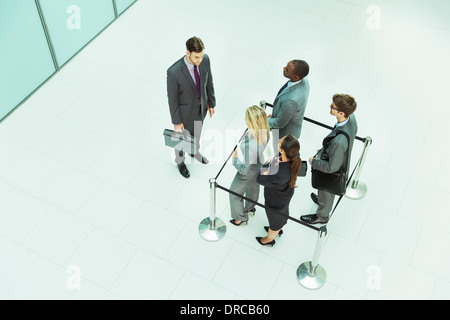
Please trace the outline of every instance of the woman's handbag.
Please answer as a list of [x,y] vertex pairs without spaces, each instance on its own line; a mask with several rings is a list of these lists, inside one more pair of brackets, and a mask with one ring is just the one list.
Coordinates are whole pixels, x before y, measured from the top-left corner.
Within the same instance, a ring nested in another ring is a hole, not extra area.
[[[346,192],[348,173],[348,163],[350,144],[350,139],[347,133],[343,131],[338,131],[336,136],[339,134],[344,134],[347,138],[349,145],[346,152],[346,157],[343,165],[337,172],[331,173],[327,173],[311,168],[312,176],[312,187],[316,189],[321,190],[333,194],[341,196]],[[327,147],[331,142],[329,140]]]

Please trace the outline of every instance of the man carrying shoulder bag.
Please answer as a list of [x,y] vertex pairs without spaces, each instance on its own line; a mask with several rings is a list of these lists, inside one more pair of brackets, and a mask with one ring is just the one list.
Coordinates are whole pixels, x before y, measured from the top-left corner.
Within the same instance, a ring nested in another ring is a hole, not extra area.
[[[343,166],[347,171],[345,176],[347,176],[350,163],[350,157],[353,145],[357,132],[357,122],[354,114],[357,104],[354,98],[347,94],[335,94],[330,105],[330,114],[336,117],[337,123],[332,131],[323,139],[323,148],[313,157],[309,158],[309,162],[312,170],[317,170],[324,173],[337,173]],[[312,224],[327,224],[336,193],[332,193],[321,188],[317,195],[312,192],[311,197],[318,206],[316,213],[308,215],[303,215],[299,218],[305,222]],[[322,182],[326,185],[326,180]]]

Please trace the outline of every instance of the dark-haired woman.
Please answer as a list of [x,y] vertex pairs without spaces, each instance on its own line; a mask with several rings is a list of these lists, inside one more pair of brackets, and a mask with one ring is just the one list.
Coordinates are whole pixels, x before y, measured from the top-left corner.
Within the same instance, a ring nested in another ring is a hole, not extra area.
[[291,135],[287,135],[280,140],[278,146],[279,155],[263,166],[262,171],[257,178],[257,182],[264,186],[265,207],[267,217],[269,222],[269,226],[264,228],[269,232],[266,237],[256,237],[256,240],[262,245],[275,245],[274,239],[277,235],[282,233],[282,228],[287,222],[287,218],[275,212],[279,212],[289,217],[289,205],[294,192],[295,184],[301,164],[301,159],[299,155],[300,147],[297,138]]

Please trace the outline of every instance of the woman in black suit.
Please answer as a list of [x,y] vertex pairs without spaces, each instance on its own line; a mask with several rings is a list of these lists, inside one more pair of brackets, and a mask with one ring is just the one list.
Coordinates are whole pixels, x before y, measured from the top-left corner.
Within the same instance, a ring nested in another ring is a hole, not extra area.
[[300,145],[297,138],[291,135],[287,135],[280,140],[278,146],[279,156],[264,164],[260,174],[257,178],[257,182],[264,186],[265,208],[269,223],[269,226],[264,228],[269,232],[266,237],[256,237],[256,240],[262,245],[269,245],[273,246],[275,243],[274,237],[282,233],[282,228],[287,222],[288,218],[281,216],[277,211],[289,217],[289,204],[294,193],[295,184],[301,164],[301,159],[299,153],[300,149]]

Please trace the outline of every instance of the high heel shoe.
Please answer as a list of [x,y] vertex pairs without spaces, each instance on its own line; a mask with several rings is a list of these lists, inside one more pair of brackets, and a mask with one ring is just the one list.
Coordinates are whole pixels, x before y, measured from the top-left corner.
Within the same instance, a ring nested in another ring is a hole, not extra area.
[[[280,238],[283,233],[283,230],[281,229],[278,234],[278,235]],[[269,228],[268,226],[264,226],[265,231],[268,232]]]
[[248,221],[241,221],[240,223],[236,223],[235,220],[236,219],[231,219],[229,222],[236,226],[241,226],[243,224],[247,225],[248,223]]
[[260,244],[264,246],[273,246],[275,244],[275,240],[273,240],[270,242],[266,243],[262,243],[262,237],[256,237],[256,239],[258,242]]

